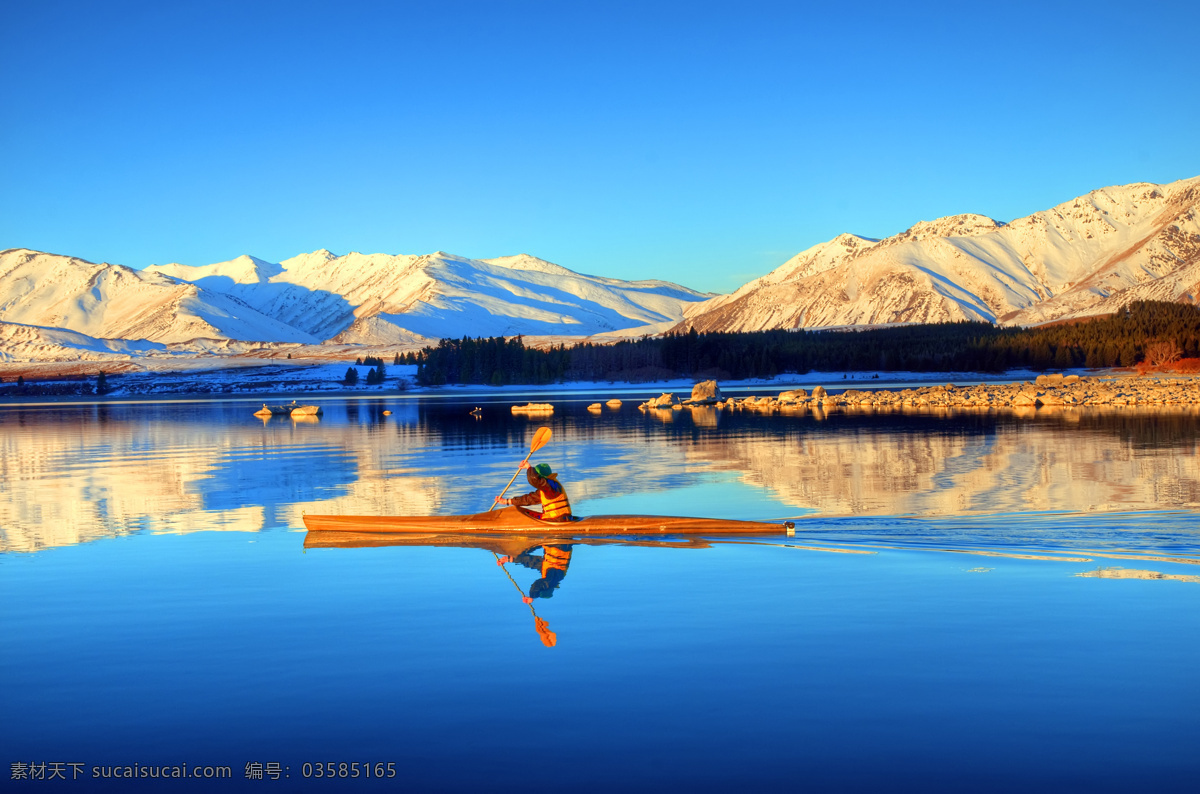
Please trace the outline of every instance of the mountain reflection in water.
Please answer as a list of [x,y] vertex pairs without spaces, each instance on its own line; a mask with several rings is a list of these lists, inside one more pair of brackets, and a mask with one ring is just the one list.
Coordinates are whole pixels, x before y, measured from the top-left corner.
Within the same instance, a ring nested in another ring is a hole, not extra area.
[[[632,407],[588,413],[587,405],[613,395],[592,393],[556,403],[552,417],[516,418],[507,409],[526,397],[323,399],[320,421],[258,420],[253,401],[0,407],[0,541],[8,552],[60,547],[39,554],[0,553],[0,631],[3,635],[0,741],[14,762],[232,764],[230,788],[261,789],[247,762],[279,764],[296,790],[340,790],[332,780],[304,780],[315,761],[394,762],[398,779],[357,779],[347,790],[526,791],[532,776],[512,771],[548,759],[554,785],[565,790],[842,791],[1186,790],[1197,778],[1200,696],[1194,680],[1200,606],[1195,413],[1134,410],[1015,414],[670,412],[670,423]],[[566,524],[534,535],[422,533],[298,533],[303,514],[449,516],[488,509],[542,424],[554,435],[531,462],[553,464],[580,515],[654,514],[766,520],[802,514],[793,533],[729,537],[577,537]],[[88,789],[126,791],[128,780],[95,781]]]
[[641,413],[629,401],[621,410],[587,413],[592,396],[556,403],[551,417],[513,417],[507,407],[525,398],[492,399],[398,398],[326,400],[320,421],[258,420],[253,401],[0,407],[0,551],[32,551],[140,531],[181,533],[223,529],[251,531],[300,527],[303,512],[366,515],[445,515],[484,510],[520,459],[536,426],[547,425],[555,431],[553,443],[539,453],[561,472],[577,512],[587,514],[632,512],[756,519],[806,514],[805,528],[836,528],[833,517],[987,517],[1045,512],[1194,511],[1200,504],[1200,413],[1192,409],[1061,410],[1022,417],[998,412],[848,412],[763,415],[710,409]]

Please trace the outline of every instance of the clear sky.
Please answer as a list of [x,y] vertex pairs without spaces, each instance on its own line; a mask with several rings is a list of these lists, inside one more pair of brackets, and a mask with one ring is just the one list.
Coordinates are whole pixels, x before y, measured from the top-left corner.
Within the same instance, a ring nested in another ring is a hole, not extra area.
[[137,267],[174,261],[197,266],[248,253],[274,262],[313,249],[417,254],[440,250],[480,258],[527,252],[584,273],[624,278],[663,278],[704,290],[726,292],[844,230],[876,238],[897,233],[919,220],[969,211],[1008,221],[1106,185],[1170,181],[1200,175],[1200,113],[1196,2],[879,3],[643,2],[232,2],[0,2],[0,179],[0,248],[26,247]]

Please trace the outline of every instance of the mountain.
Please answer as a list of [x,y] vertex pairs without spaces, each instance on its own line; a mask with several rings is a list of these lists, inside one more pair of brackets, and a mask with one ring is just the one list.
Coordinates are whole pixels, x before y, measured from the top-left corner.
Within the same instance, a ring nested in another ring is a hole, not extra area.
[[73,361],[123,359],[167,350],[165,345],[140,340],[98,339],[78,332],[57,328],[46,328],[0,321],[0,362],[27,361]]
[[[468,335],[588,335],[655,324],[670,325],[682,319],[684,307],[709,296],[663,281],[627,281],[583,275],[526,254],[489,260],[473,260],[440,252],[422,256],[351,253],[340,257],[324,249],[275,263],[248,256],[206,266],[160,265],[141,270],[22,249],[0,251],[0,320],[6,327],[0,341],[11,356],[9,345],[45,353],[56,344],[103,355],[117,350],[102,341],[121,339],[211,347],[213,341],[234,340],[269,343],[415,344],[438,338]],[[52,335],[54,329],[73,332],[82,336]]]
[[679,330],[694,327],[700,331],[750,331],[776,328],[853,326],[967,320],[1024,325],[1111,312],[1137,299],[1197,302],[1200,297],[1200,177],[1163,185],[1145,183],[1105,188],[1007,224],[979,215],[957,215],[919,223],[900,234],[879,241],[846,233],[798,254],[782,266],[734,292],[689,307]]
[[691,327],[704,331],[741,331],[801,327],[835,327],[964,320],[1026,325],[1113,311],[1136,299],[1197,302],[1200,292],[1200,177],[1163,185],[1143,183],[1105,188],[1006,224],[981,215],[962,214],[920,223],[882,241],[845,233],[796,255],[776,269],[727,296],[706,295],[665,281],[628,281],[581,274],[527,254],[476,260],[441,252],[424,255],[336,254],[322,249],[275,263],[249,256],[204,266],[158,265],[141,270],[23,249],[0,250],[0,358],[29,359],[120,356],[159,348],[121,346],[112,340],[140,340],[171,347],[171,353],[235,349],[246,343],[421,345],[442,337],[515,335],[607,338]]
[[709,296],[663,281],[630,282],[579,274],[558,265],[527,255],[478,261],[441,252],[419,256],[351,253],[340,257],[323,249],[273,265],[248,257],[195,269],[172,265],[150,267],[149,271],[186,280],[208,290],[229,295],[261,312],[325,341],[337,343],[390,344],[466,335],[587,335],[681,320],[685,306]]
[[20,249],[0,251],[0,321],[38,327],[74,331],[96,339],[148,340],[163,343],[185,342],[200,339],[248,339],[287,342],[316,342],[313,336],[263,314],[230,295],[210,290],[154,272],[134,270],[120,265],[98,264],[76,258]]

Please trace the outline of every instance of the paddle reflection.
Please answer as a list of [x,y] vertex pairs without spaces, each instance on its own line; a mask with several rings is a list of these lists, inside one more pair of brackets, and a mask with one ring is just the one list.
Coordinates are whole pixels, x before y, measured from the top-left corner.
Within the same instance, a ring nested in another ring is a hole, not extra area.
[[[557,634],[549,628],[547,620],[536,613],[536,599],[550,599],[566,577],[576,546],[604,546],[611,545],[668,548],[710,548],[711,542],[699,538],[665,539],[588,538],[502,535],[395,534],[336,531],[308,531],[304,541],[304,548],[367,548],[391,546],[475,548],[491,552],[531,613],[538,637],[547,648],[557,645]],[[506,567],[511,564],[535,571],[540,576],[525,590],[519,584]]]
[[[541,576],[530,586],[527,597],[531,599],[542,598],[549,599],[565,578],[569,567],[573,551],[573,544],[545,544],[544,546],[534,547],[514,557],[501,557],[498,561],[501,565],[513,563],[538,572]],[[543,553],[535,554],[540,548]]]

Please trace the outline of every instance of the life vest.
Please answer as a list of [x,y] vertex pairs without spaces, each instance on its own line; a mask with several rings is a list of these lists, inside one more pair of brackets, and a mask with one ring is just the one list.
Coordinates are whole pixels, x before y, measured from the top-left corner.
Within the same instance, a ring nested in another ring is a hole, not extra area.
[[549,572],[556,569],[565,574],[569,566],[572,553],[572,549],[550,546],[546,546],[544,549],[543,561],[541,571],[542,578],[547,578]]
[[559,491],[557,495],[548,496],[545,490],[539,488],[538,492],[542,507],[542,520],[563,521],[570,519],[571,510],[568,498],[564,488],[557,481],[553,475],[551,479],[558,485]]

